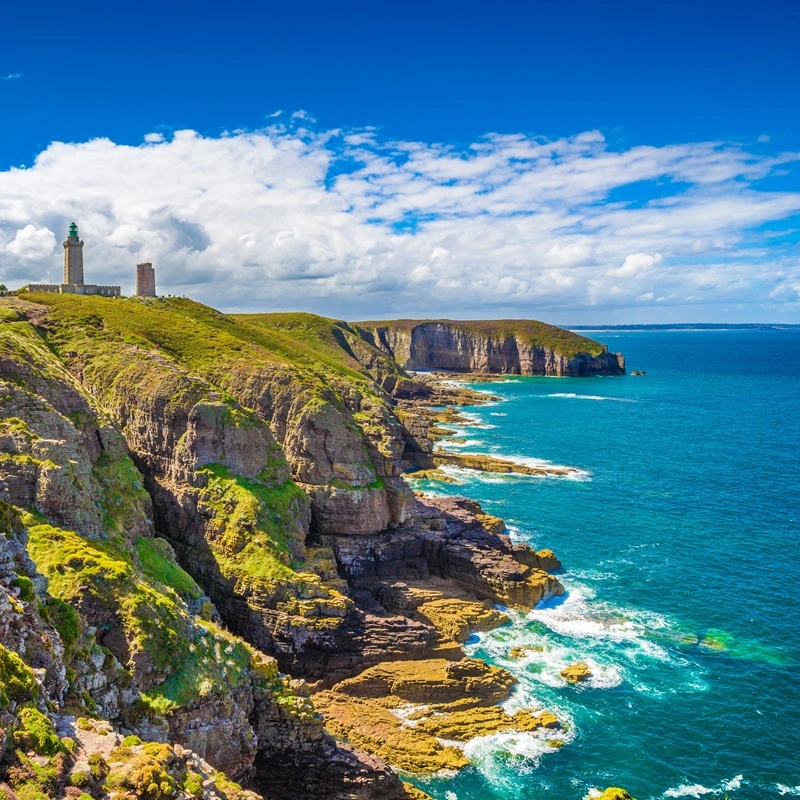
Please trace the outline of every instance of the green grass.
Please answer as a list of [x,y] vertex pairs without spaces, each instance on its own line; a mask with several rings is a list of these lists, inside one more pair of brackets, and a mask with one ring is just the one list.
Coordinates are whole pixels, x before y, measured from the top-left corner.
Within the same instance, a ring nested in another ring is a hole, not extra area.
[[80,637],[82,630],[81,618],[78,612],[69,604],[57,597],[49,596],[45,605],[40,608],[42,614],[57,630],[66,648],[68,657],[72,654],[73,649]]
[[162,539],[141,537],[134,543],[144,573],[151,579],[171,588],[184,598],[193,599],[199,599],[203,593],[192,577],[177,564],[172,557],[168,543]]
[[24,437],[29,442],[39,441],[41,437],[34,433],[25,421],[17,417],[12,416],[10,417],[0,418],[0,435],[15,435]]
[[142,483],[142,477],[129,456],[112,457],[106,452],[99,457],[92,468],[93,476],[100,490],[104,530],[112,536],[124,534],[126,526],[134,519],[141,518],[149,500],[149,496]]
[[210,622],[198,622],[204,633],[195,637],[187,646],[178,641],[173,643],[176,655],[174,672],[166,680],[141,695],[154,712],[165,713],[211,695],[231,691],[247,679],[252,660],[249,649],[242,641]]
[[[201,502],[214,513],[211,544],[224,575],[237,581],[237,591],[257,589],[273,593],[283,583],[293,586],[297,583],[297,576],[291,565],[291,549],[286,530],[296,518],[306,500],[303,492],[291,479],[275,487],[258,480],[252,480],[233,475],[222,465],[212,465],[201,470],[208,476],[208,483],[201,495]],[[303,530],[295,523],[295,535],[302,536]]]
[[361,348],[370,352],[365,354],[385,373],[404,374],[392,360],[365,340],[358,331],[347,323],[308,313],[293,312],[289,313],[252,314],[233,315],[233,318],[262,332],[282,335],[293,340],[304,350],[308,349],[324,364],[337,370],[350,377],[360,378],[369,374],[353,349]]
[[25,602],[31,602],[36,599],[36,595],[32,580],[28,577],[23,575],[17,575],[17,577],[13,579],[12,584],[19,589],[19,599]]
[[355,382],[366,392],[372,392],[371,381],[359,368],[359,364],[342,349],[315,346],[316,340],[304,343],[293,328],[273,328],[228,315],[189,300],[173,298],[144,301],[137,298],[124,298],[110,302],[104,298],[32,293],[29,300],[47,305],[57,326],[47,337],[57,349],[105,351],[119,363],[136,357],[135,345],[168,358],[196,374],[221,385],[233,366],[244,368],[254,365],[290,366],[297,375],[313,384],[327,383],[332,371],[349,382]]

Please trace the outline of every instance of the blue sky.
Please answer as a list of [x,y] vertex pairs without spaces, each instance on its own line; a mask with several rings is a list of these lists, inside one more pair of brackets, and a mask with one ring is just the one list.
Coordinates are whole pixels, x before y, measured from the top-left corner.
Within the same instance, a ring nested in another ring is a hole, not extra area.
[[[798,321],[800,190],[796,154],[800,149],[799,61],[800,4],[768,2],[490,2],[317,3],[152,3],[136,3],[13,4],[4,10],[4,46],[0,54],[0,280],[56,279],[63,224],[78,215],[96,278],[129,284],[130,264],[146,256],[156,262],[161,288],[232,308],[306,308],[338,316],[410,315],[539,316],[559,322],[749,320]],[[189,192],[185,171],[208,176]]]

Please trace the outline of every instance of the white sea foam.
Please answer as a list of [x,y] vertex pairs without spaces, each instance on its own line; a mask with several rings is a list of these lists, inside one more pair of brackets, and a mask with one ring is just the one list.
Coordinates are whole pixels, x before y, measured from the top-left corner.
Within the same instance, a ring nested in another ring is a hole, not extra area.
[[669,789],[663,794],[668,797],[683,797],[687,796],[696,798],[706,794],[711,794],[716,790],[705,787],[700,784],[694,784],[692,785],[685,785],[675,788]]
[[476,738],[466,743],[445,741],[441,743],[460,748],[476,769],[497,786],[498,781],[497,758],[501,753],[514,758],[516,762],[514,781],[518,780],[518,774],[528,772],[537,767],[542,756],[556,751],[558,746],[553,744],[551,740],[567,741],[568,737],[563,731],[531,732],[522,732],[507,731]]
[[607,401],[633,403],[638,402],[637,400],[629,398],[610,397],[606,396],[588,395],[573,393],[563,393],[552,393],[542,396],[554,398],[560,398],[577,399],[597,401]]
[[480,415],[474,412],[469,412],[462,409],[464,408],[459,408],[456,412],[468,422],[464,424],[468,424],[472,427],[478,427],[484,429],[494,429],[496,426],[483,421]]
[[[547,474],[527,475],[515,472],[503,473],[488,472],[459,466],[454,464],[442,464],[437,468],[441,471],[460,481],[471,480],[476,480],[482,483],[500,484],[511,481],[553,479],[577,481],[584,481],[591,480],[590,473],[580,470],[563,474]],[[571,470],[575,468],[552,464],[546,465],[554,470],[559,469]],[[460,451],[461,454],[481,456],[487,454],[472,452]],[[516,464],[508,459],[501,459],[512,464]]]
[[585,685],[589,686],[590,688],[601,689],[613,688],[620,685],[623,680],[623,673],[620,667],[615,665],[605,666],[601,665],[592,659],[586,659],[586,662],[589,666],[593,675],[587,680]]
[[493,416],[502,417],[506,417],[507,415],[506,413],[502,412],[490,412],[490,415]]
[[[669,624],[661,615],[636,609],[619,608],[595,598],[593,588],[573,582],[568,574],[562,579],[568,590],[567,596],[546,602],[529,613],[505,610],[512,624],[478,636],[466,646],[469,655],[486,658],[512,672],[519,681],[517,688],[504,705],[509,714],[524,707],[546,707],[563,719],[564,710],[554,707],[566,704],[567,712],[572,704],[581,702],[575,692],[602,690],[626,683],[638,692],[654,695],[707,690],[707,686],[690,662],[652,640],[655,631]],[[567,689],[561,670],[577,661],[586,661],[593,676],[575,689]],[[677,671],[676,679],[665,684],[653,675],[652,669],[660,664]]]
[[403,721],[403,727],[415,728],[419,722],[414,719],[410,719],[411,715],[417,712],[426,712],[430,706],[424,705],[406,704],[389,710],[392,714]]
[[732,779],[728,781],[722,782],[722,789],[725,791],[732,791],[741,787],[743,778],[742,774],[736,776]]
[[484,443],[479,440],[475,439],[468,439],[462,442],[458,441],[447,440],[447,445],[448,449],[458,449],[470,447],[477,447]]
[[781,795],[785,795],[800,796],[800,785],[794,787],[778,783],[776,787],[778,791]]

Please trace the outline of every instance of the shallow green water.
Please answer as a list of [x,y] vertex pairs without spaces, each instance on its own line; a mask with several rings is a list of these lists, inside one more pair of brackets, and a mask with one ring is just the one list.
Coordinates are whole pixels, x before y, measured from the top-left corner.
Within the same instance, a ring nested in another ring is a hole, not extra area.
[[[468,651],[510,669],[521,681],[510,706],[541,706],[554,710],[570,727],[559,749],[532,735],[504,735],[476,741],[467,748],[476,765],[455,776],[418,784],[440,800],[582,799],[592,789],[621,784],[638,798],[685,797],[775,798],[800,795],[800,690],[800,614],[797,603],[800,580],[800,331],[678,331],[591,334],[626,354],[629,369],[646,369],[646,377],[575,379],[522,378],[476,387],[502,396],[502,403],[469,410],[477,426],[457,431],[463,451],[565,464],[584,471],[577,479],[514,478],[459,472],[460,488],[427,482],[418,488],[473,497],[507,521],[515,537],[556,551],[565,566],[566,597],[514,618],[512,625],[474,639]],[[557,673],[578,658],[589,662],[595,675],[585,686],[567,685]],[[517,644],[534,647],[525,659],[509,659],[508,650]]]

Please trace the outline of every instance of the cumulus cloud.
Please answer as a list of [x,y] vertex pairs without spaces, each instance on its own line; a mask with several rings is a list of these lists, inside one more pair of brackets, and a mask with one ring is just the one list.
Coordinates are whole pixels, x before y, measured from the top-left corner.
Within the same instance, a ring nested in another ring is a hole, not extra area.
[[618,268],[613,268],[608,270],[607,275],[614,277],[630,277],[641,276],[652,271],[652,267],[661,262],[662,258],[660,254],[634,253],[627,256],[622,266]]
[[720,304],[784,316],[797,308],[800,264],[786,237],[771,237],[770,228],[800,213],[800,192],[769,191],[765,179],[799,159],[797,153],[757,155],[734,144],[713,142],[614,150],[597,130],[559,139],[493,133],[465,148],[381,139],[376,129],[318,130],[307,112],[297,112],[263,130],[204,137],[191,130],[145,135],[142,146],[118,145],[104,138],[76,144],[52,143],[31,167],[0,173],[0,279],[19,275],[50,258],[57,273],[54,230],[63,233],[72,218],[81,226],[88,280],[132,287],[134,263],[145,260],[155,263],[160,292],[187,295],[227,310],[307,309],[350,319],[403,314],[431,315],[538,316],[558,320],[613,319],[632,309],[704,309]]
[[29,224],[17,231],[15,236],[5,247],[6,252],[21,263],[40,262],[52,256],[56,247],[56,239],[54,233],[46,228],[37,228],[34,224]]

